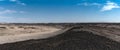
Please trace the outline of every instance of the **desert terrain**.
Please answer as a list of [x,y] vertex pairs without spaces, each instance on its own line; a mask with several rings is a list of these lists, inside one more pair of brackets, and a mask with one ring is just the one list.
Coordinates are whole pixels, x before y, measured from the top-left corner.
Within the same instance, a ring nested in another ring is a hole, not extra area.
[[59,28],[51,26],[42,26],[28,25],[8,25],[10,24],[6,25],[7,24],[3,25],[0,25],[0,37],[1,41],[0,39],[0,44],[9,43],[18,41],[22,41],[31,39],[35,39],[44,38],[58,34],[56,32],[60,31],[62,28]]
[[52,23],[42,24],[44,23],[40,24],[39,23],[35,24],[24,24],[16,23],[18,24],[14,23],[15,24],[11,23],[13,24],[1,24],[0,27],[0,50],[120,50],[120,24],[118,23]]

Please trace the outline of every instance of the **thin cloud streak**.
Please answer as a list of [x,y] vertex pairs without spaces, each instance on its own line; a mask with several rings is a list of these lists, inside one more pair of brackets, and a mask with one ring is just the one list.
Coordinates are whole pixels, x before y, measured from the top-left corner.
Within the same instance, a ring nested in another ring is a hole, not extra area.
[[4,14],[8,14],[17,13],[17,11],[13,10],[3,10],[5,11],[1,11],[0,14],[0,15]]
[[7,9],[7,10],[0,11],[0,15],[11,14],[20,13],[18,14],[27,13],[25,11],[21,11],[11,10]]
[[77,5],[89,6],[101,6],[101,4],[97,3],[89,3],[86,2],[82,3],[78,3]]
[[[8,0],[8,1],[12,2],[16,2],[14,3],[25,6],[27,5],[19,0]],[[5,1],[7,0],[0,0],[1,1]]]
[[19,0],[10,0],[8,1],[15,2],[20,5],[26,6],[27,5]]

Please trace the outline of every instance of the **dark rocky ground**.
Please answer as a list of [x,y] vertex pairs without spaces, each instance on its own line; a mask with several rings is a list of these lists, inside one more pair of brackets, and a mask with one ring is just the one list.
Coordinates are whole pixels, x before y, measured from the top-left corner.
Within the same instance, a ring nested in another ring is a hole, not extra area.
[[25,41],[13,43],[0,45],[0,50],[120,50],[120,43],[113,41],[110,39],[106,38],[102,36],[95,35],[90,32],[82,31],[76,31],[70,30],[62,34],[49,38],[46,39],[32,40]]

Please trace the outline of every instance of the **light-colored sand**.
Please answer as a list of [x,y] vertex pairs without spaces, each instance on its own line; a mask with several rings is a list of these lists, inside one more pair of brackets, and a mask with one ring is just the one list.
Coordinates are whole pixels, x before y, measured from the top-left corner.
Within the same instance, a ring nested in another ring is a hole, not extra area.
[[3,36],[14,35],[27,34],[33,34],[38,33],[42,34],[54,32],[58,30],[61,30],[59,29],[54,27],[46,26],[26,26],[28,25],[21,26],[9,25],[11,26],[4,25],[0,25],[0,36]]
[[22,26],[10,25],[11,26],[5,25],[0,25],[0,44],[8,43],[12,43],[15,42],[28,40],[33,39],[41,39],[46,38],[60,34],[68,30],[70,29],[62,29],[54,27],[48,26],[30,26],[26,25]]
[[[24,25],[0,25],[0,44],[9,43],[20,41],[23,41],[31,39],[39,39],[46,38],[60,34],[70,29],[71,28],[63,29],[50,26],[38,26]],[[86,26],[88,25],[84,26],[82,27],[84,28],[74,29],[76,30],[80,30],[92,32],[98,35],[104,36],[108,38],[113,39],[115,41],[120,42],[120,26],[118,25],[105,25],[99,24],[101,25],[96,25]]]
[[48,26],[35,26],[21,25],[0,25],[0,44],[9,43],[13,42],[22,41],[26,40],[33,39],[45,38],[49,37],[53,35],[55,35],[55,33],[59,31],[60,30],[62,30],[54,27]]

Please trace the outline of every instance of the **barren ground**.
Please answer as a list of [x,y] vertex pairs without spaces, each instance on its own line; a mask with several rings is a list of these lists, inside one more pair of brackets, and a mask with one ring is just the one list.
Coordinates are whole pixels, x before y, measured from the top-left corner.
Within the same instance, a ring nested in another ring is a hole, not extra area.
[[6,25],[0,25],[0,44],[9,43],[15,42],[28,40],[31,39],[37,39],[46,38],[52,36],[53,36],[59,33],[59,31],[62,32],[61,29],[62,28],[58,28],[50,26],[39,26],[29,25],[31,26],[27,25],[8,25],[10,26]]
[[[32,50],[120,50],[120,25],[118,24],[86,24],[80,25],[76,24],[70,25],[72,24],[69,24],[65,25],[60,25],[62,26],[58,25],[59,26],[61,27],[47,26],[45,26],[41,25],[43,26],[36,25],[38,26],[32,25],[8,25],[10,26],[6,25],[0,25],[0,40],[1,38],[0,42],[1,46],[0,44],[0,50],[27,50],[25,49]],[[67,28],[64,28],[65,27]]]

